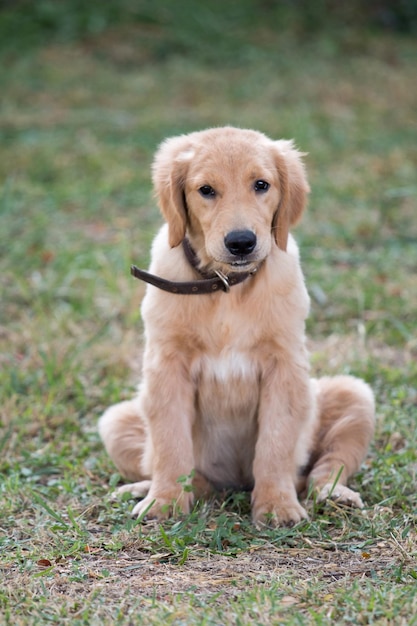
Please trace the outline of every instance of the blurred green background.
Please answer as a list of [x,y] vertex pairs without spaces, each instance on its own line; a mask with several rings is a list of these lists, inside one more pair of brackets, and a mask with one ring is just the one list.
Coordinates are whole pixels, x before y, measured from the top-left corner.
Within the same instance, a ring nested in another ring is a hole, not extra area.
[[[121,275],[131,261],[146,262],[149,245],[160,219],[150,193],[149,168],[154,150],[163,137],[212,125],[232,124],[256,128],[274,137],[294,138],[299,148],[308,153],[307,166],[312,186],[310,208],[296,234],[301,242],[306,274],[320,305],[315,308],[314,331],[328,333],[327,319],[331,317],[334,331],[340,332],[367,309],[369,332],[388,331],[384,341],[408,341],[414,329],[414,317],[408,319],[406,311],[415,309],[415,297],[400,276],[414,273],[417,229],[415,215],[416,173],[416,2],[409,0],[398,2],[280,2],[253,0],[197,3],[185,0],[133,1],[25,0],[0,4],[1,105],[0,114],[1,237],[2,279],[10,295],[1,315],[17,319],[22,310],[13,304],[17,291],[24,298],[28,264],[41,272],[42,298],[57,298],[60,292],[81,306],[80,293],[102,282],[104,273]],[[389,316],[376,314],[385,306],[384,298],[392,293]],[[18,266],[20,282],[13,278]],[[103,256],[109,261],[102,269]]]

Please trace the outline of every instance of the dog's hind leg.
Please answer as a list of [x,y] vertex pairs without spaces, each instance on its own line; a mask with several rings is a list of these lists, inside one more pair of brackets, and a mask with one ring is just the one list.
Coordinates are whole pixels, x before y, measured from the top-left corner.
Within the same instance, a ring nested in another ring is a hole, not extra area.
[[360,495],[347,487],[348,478],[358,470],[367,452],[374,431],[375,413],[374,398],[370,387],[363,381],[350,376],[323,377],[316,381],[318,422],[313,453],[313,465],[308,477],[308,481],[318,493],[318,500],[323,501],[329,497],[339,502],[362,508],[363,504]]
[[[121,475],[128,480],[141,483],[150,479],[150,475],[144,468],[145,452],[149,453],[149,443],[145,426],[140,416],[137,400],[133,399],[116,404],[107,409],[99,421],[98,430],[108,453]],[[145,489],[145,482],[137,494],[134,490],[134,495],[143,496],[147,491],[149,487]],[[124,491],[129,490],[127,485]]]
[[[131,482],[118,487],[113,495],[116,497],[124,493],[128,493],[137,498],[144,498],[149,492],[151,485],[152,449],[150,439],[147,434],[146,428],[141,418],[137,399],[116,404],[108,408],[99,420],[98,429],[107,452],[121,475]],[[195,470],[192,480],[192,489],[196,498],[205,498],[215,492],[214,488],[206,478],[199,472]]]

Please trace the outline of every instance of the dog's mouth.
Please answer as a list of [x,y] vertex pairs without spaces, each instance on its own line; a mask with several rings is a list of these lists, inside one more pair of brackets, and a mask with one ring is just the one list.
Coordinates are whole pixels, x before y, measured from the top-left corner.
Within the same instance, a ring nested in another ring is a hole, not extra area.
[[256,271],[265,259],[265,256],[261,250],[254,250],[251,254],[233,255],[228,254],[220,255],[216,258],[214,258],[211,264],[212,269],[218,269],[227,275],[239,273],[251,273]]
[[257,258],[240,257],[221,261],[223,267],[223,271],[228,274],[231,273],[246,272],[250,272],[255,271],[258,267],[262,260]]
[[237,268],[246,267],[254,263],[249,260],[244,258],[239,260],[235,260],[229,264],[232,266]]
[[256,272],[259,267],[263,262],[268,254],[270,248],[266,245],[259,245],[248,253],[243,253],[237,254],[223,248],[219,250],[214,247],[211,249],[206,247],[202,256],[207,258],[207,262],[202,264],[204,271],[208,272],[219,271],[226,275],[241,273],[251,273]]

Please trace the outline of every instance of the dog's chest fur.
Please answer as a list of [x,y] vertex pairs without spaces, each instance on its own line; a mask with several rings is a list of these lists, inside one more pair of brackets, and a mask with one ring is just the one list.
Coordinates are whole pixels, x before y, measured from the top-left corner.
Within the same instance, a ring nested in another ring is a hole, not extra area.
[[257,363],[246,353],[235,351],[228,348],[216,355],[203,355],[194,365],[192,374],[195,382],[195,395],[196,413],[193,432],[194,448],[197,468],[216,485],[245,488],[252,488],[252,465],[257,428],[257,410],[259,399],[259,379]]
[[[249,293],[243,300],[233,293],[221,296],[217,306],[205,306],[204,326],[194,329],[204,349],[195,351],[191,364],[190,373],[195,392],[195,418],[193,432],[194,450],[197,468],[216,485],[250,489],[253,485],[252,469],[258,425],[258,409],[266,358],[265,353],[270,350],[260,339],[258,317],[266,303],[252,300]],[[271,351],[273,341],[271,336]]]

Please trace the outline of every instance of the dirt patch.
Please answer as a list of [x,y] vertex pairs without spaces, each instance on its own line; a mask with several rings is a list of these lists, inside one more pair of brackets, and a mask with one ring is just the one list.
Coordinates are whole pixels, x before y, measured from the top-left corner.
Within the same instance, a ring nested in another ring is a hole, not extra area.
[[110,555],[104,551],[88,554],[76,563],[70,558],[45,567],[45,562],[38,565],[32,573],[21,573],[13,566],[3,570],[7,584],[16,588],[30,588],[37,579],[42,578],[42,583],[53,595],[78,596],[81,592],[84,597],[91,591],[103,589],[108,597],[114,599],[125,597],[127,589],[139,596],[162,598],[178,594],[192,593],[204,596],[221,593],[222,597],[234,597],[242,591],[257,585],[269,585],[280,582],[285,592],[309,582],[331,585],[359,578],[381,576],[388,570],[399,564],[403,556],[395,543],[380,542],[366,550],[354,549],[345,546],[340,550],[336,544],[330,549],[326,547],[291,548],[279,549],[272,545],[251,550],[235,557],[209,554],[191,554],[184,564],[170,562],[170,556],[164,553],[149,555],[137,549]]

